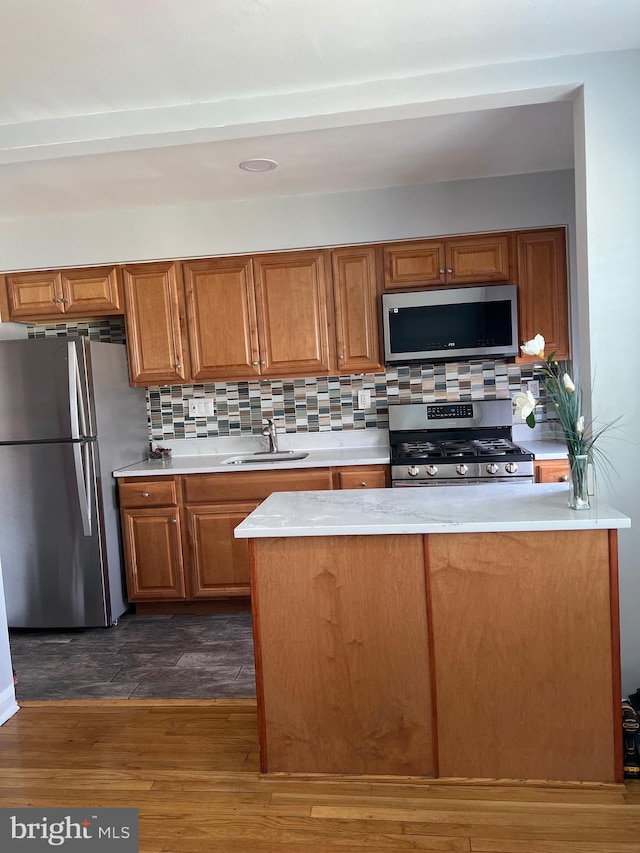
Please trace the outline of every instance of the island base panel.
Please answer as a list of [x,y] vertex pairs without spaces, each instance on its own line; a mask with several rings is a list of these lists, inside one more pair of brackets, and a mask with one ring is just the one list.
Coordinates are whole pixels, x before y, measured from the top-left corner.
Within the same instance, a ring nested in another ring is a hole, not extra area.
[[410,776],[435,776],[430,662],[429,658],[424,553],[422,536],[378,536],[255,539],[253,543],[252,587],[259,709],[261,716],[261,755],[263,772],[362,774]]
[[[613,640],[610,613],[610,559],[608,530],[430,535],[427,540],[433,620],[433,648],[437,689],[439,768],[441,776],[616,781],[614,737],[617,693],[615,669],[617,636]],[[615,578],[616,566],[611,562],[611,578]]]

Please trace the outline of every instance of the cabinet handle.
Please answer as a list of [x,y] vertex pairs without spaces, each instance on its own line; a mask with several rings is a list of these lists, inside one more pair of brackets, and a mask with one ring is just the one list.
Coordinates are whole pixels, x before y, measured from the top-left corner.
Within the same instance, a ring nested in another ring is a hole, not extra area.
[[439,271],[440,274],[444,274],[445,273],[445,269],[444,268],[440,268]]
[[560,482],[568,482],[569,478],[569,476],[568,474],[564,474],[559,478],[560,480]]
[[447,272],[448,274],[452,274],[453,273],[453,269],[449,268],[447,268]]
[[148,498],[150,496],[148,492],[142,492],[141,495],[144,498]]

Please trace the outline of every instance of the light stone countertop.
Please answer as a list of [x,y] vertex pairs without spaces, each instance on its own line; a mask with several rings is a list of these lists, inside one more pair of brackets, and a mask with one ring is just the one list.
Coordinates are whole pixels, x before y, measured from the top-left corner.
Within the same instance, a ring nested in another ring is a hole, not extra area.
[[567,458],[567,446],[565,442],[551,439],[547,440],[534,440],[530,441],[524,440],[519,441],[520,446],[534,454],[535,460],[558,460]]
[[162,443],[162,447],[169,447],[172,451],[172,458],[165,460],[147,460],[113,471],[115,478],[202,473],[216,473],[246,471],[272,471],[343,466],[384,465],[390,462],[388,430],[355,430],[323,433],[278,435],[278,445],[281,450],[303,451],[309,453],[306,458],[288,461],[271,462],[258,459],[254,462],[242,464],[225,464],[225,460],[241,455],[254,453],[265,449],[265,439],[259,436],[213,439],[189,439]]
[[272,494],[242,522],[235,528],[235,538],[349,535],[409,534],[608,529],[630,527],[630,519],[612,507],[592,498],[592,509],[576,511],[568,507],[568,488],[566,484],[490,484],[463,486],[279,493]]

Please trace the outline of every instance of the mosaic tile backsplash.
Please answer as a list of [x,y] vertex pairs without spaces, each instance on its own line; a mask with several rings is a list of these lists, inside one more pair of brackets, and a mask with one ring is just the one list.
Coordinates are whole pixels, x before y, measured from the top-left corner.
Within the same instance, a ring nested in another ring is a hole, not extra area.
[[[289,433],[318,432],[383,428],[388,425],[388,406],[396,403],[469,401],[510,397],[515,391],[526,389],[525,382],[534,378],[533,367],[501,361],[485,361],[395,367],[381,373],[351,376],[262,380],[177,386],[149,387],[147,393],[150,440],[155,441],[260,434],[263,418],[275,418],[280,429]],[[91,339],[124,343],[124,322],[117,317],[102,321],[29,327],[29,337],[85,335]],[[189,401],[195,398],[213,399],[215,415],[206,417],[189,416]],[[359,390],[370,390],[371,404],[365,411],[357,408]],[[546,419],[544,400],[535,411],[538,422]]]

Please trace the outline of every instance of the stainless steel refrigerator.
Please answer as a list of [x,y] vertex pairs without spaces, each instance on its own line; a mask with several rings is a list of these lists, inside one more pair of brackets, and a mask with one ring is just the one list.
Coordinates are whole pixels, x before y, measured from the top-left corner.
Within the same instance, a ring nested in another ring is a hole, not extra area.
[[94,342],[81,337],[71,338],[0,341],[0,552],[9,627],[21,628],[67,628],[112,625],[127,608],[120,538],[116,485],[111,471],[143,459],[149,442],[144,390],[129,387],[125,346],[117,344]]

